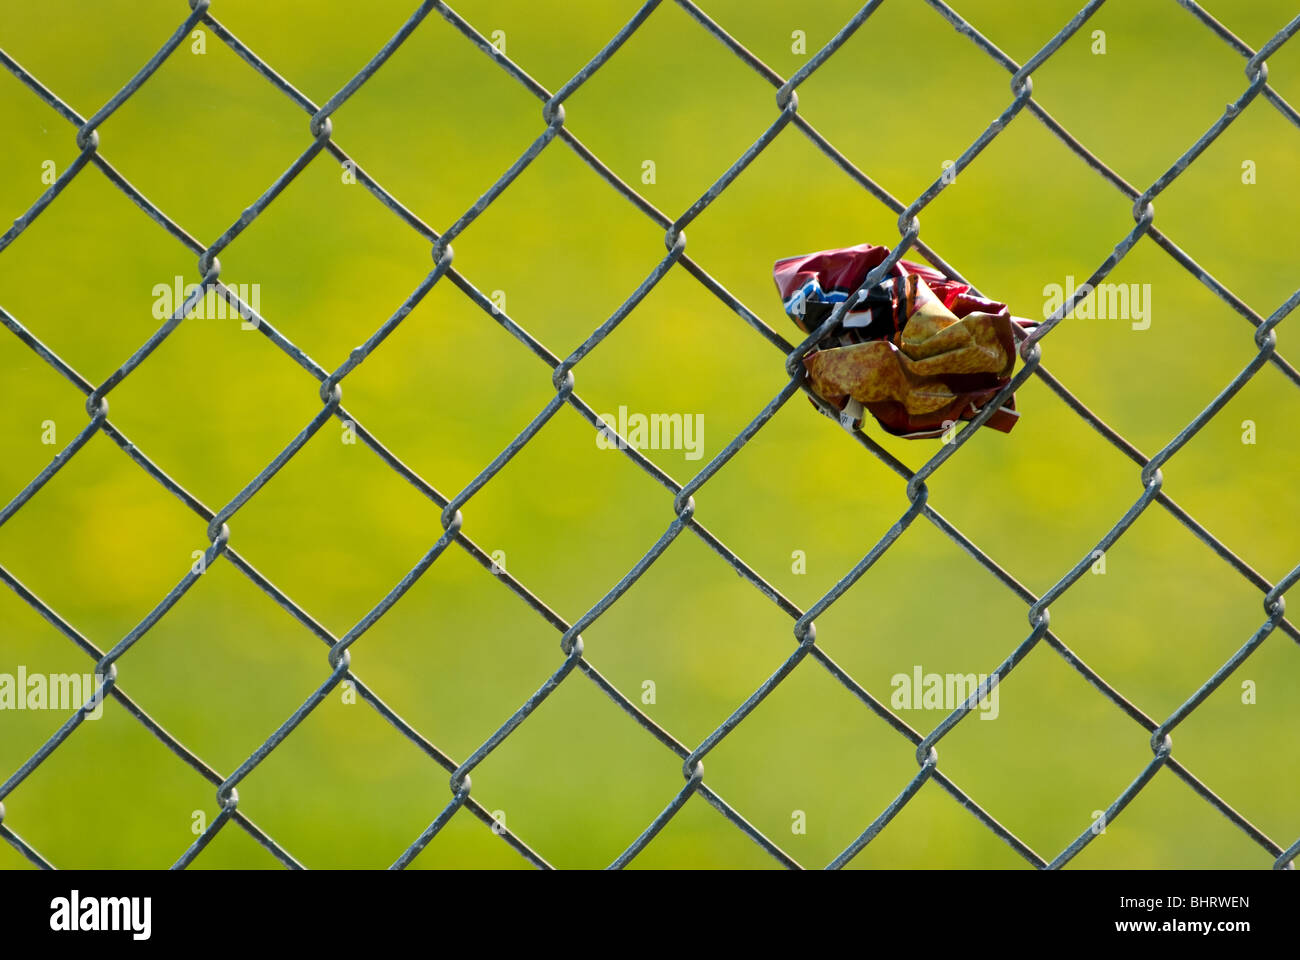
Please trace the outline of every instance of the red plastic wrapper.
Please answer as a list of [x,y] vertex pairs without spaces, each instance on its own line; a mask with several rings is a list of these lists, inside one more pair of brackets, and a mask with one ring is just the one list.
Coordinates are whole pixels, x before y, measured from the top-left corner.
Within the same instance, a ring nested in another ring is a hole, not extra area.
[[[931,267],[901,260],[842,319],[841,325],[804,359],[811,389],[857,427],[865,408],[888,433],[907,438],[939,437],[956,421],[973,419],[1010,380],[1017,352],[1012,325],[1031,326],[1031,322],[1011,317],[1007,305],[974,295],[969,285],[949,278]],[[773,274],[787,313],[806,334],[815,331],[837,305],[852,296],[872,269],[880,265],[890,253],[887,247],[865,244],[778,260]],[[983,424],[1008,433],[1019,419],[1011,396]]]

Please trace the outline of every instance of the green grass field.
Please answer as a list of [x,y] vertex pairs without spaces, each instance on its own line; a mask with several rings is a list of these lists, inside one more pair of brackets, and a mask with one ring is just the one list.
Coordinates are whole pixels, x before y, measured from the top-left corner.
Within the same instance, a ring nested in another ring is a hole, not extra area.
[[[332,118],[334,139],[409,209],[440,232],[450,226],[544,130],[541,103],[435,13]],[[567,128],[669,218],[684,212],[778,116],[772,87],[669,1],[565,104]],[[1261,593],[1157,504],[1108,553],[1104,576],[1089,574],[1051,606],[1052,630],[1088,665],[1157,722],[1184,702],[1265,621]],[[466,486],[554,397],[549,368],[445,279],[344,383],[344,405],[384,444],[448,497]],[[795,650],[791,619],[688,531],[584,636],[586,659],[678,740],[694,749]],[[202,55],[186,43],[99,129],[101,155],[196,239],[211,244],[311,144],[308,116],[208,31]],[[118,663],[119,686],[222,776],[230,773],[329,676],[326,647],[223,558]],[[204,523],[100,434],[0,529],[0,564],[103,650],[120,640],[180,581],[207,540]],[[615,311],[664,256],[663,231],[556,141],[455,242],[455,267],[557,356],[564,357]],[[331,420],[230,522],[232,547],[338,637],[370,610],[442,534],[438,508]],[[441,751],[463,761],[563,663],[557,631],[455,546],[351,649],[353,670]],[[566,406],[463,510],[464,532],[569,623],[583,615],[648,551],[674,518],[673,497]],[[890,0],[799,90],[799,111],[864,172],[907,204],[1012,101],[1008,74],[922,2]],[[825,866],[883,811],[918,771],[912,746],[809,659],[706,757],[706,783],[803,866]],[[812,606],[909,508],[903,481],[797,395],[695,497],[697,519],[802,610]],[[1148,734],[1042,643],[1000,684],[997,720],[966,719],[939,744],[940,770],[1047,861],[1066,847],[1151,761]],[[220,257],[224,282],[259,284],[261,315],[329,371],[388,318],[433,266],[428,243],[322,153]],[[1108,3],[1033,76],[1035,99],[1127,181],[1144,190],[1246,89],[1245,61],[1172,0]],[[984,429],[929,480],[929,503],[1035,594],[1049,589],[1142,494],[1139,470],[1035,378],[1016,395],[1023,419],[1010,436]],[[623,851],[682,788],[681,761],[576,672],[473,773],[473,796],[555,867],[603,867]],[[319,412],[318,382],[265,338],[233,321],[189,318],[110,395],[112,423],[208,507],[223,506]],[[1045,285],[1088,277],[1133,226],[1130,203],[1025,110],[920,216],[923,239],[985,292],[1041,319]],[[92,383],[103,382],[156,330],[153,285],[198,281],[197,258],[89,167],[0,256],[0,305]],[[372,710],[335,692],[239,786],[240,809],[309,868],[388,866],[451,800],[447,774]],[[1256,355],[1250,324],[1145,237],[1108,279],[1151,286],[1152,324],[1069,317],[1043,341],[1044,366],[1145,455],[1154,455]],[[168,867],[194,840],[195,811],[217,815],[213,788],[112,702],[5,798],[5,823],[58,867]],[[576,392],[596,410],[703,414],[703,459],[645,451],[673,479],[685,484],[786,385],[783,355],[679,266],[575,370]],[[920,519],[817,624],[817,644],[886,704],[896,673],[989,673],[1030,633],[1025,604],[931,524]],[[1260,96],[1155,203],[1157,226],[1263,317],[1297,288],[1296,128]],[[775,258],[836,246],[897,241],[897,218],[791,126],[688,229],[687,253],[776,331],[797,343],[770,279]],[[1268,365],[1164,469],[1164,492],[1272,583],[1300,562],[1296,386]],[[1174,757],[1283,848],[1300,836],[1300,648],[1279,630],[1174,733]],[[0,11],[0,47],[86,118],[123,86],[189,12],[178,0],[50,0]],[[215,0],[210,13],[309,98],[323,104],[401,27],[414,0],[345,4]],[[1073,867],[1268,867],[1274,858],[1165,768]],[[0,330],[0,503],[8,502],[87,424],[82,395],[13,335]],[[455,9],[549,90],[558,90],[638,9],[632,0],[558,4],[475,0]],[[931,781],[852,866],[1025,868],[1027,862]],[[74,128],[7,72],[0,74],[0,216],[17,219],[77,154]],[[856,3],[701,0],[707,13],[784,77],[793,73],[856,12]],[[696,795],[634,862],[637,867],[777,867],[775,861]],[[10,590],[0,590],[0,672],[87,672],[93,662]],[[1074,14],[1080,0],[1041,0],[1030,15],[996,0],[959,0],[956,10],[1022,64]],[[523,868],[527,862],[463,810],[413,866]],[[0,781],[18,768],[67,718],[57,711],[0,712]],[[1291,3],[1206,1],[1206,8],[1257,49],[1294,15]],[[277,867],[242,829],[227,824],[195,867]],[[1300,41],[1268,60],[1274,89],[1300,105]],[[940,449],[939,440],[896,440],[869,423],[868,434],[914,469]],[[915,708],[899,716],[925,734],[948,712]],[[1277,349],[1300,362],[1284,322]],[[0,843],[0,867],[29,863]]]

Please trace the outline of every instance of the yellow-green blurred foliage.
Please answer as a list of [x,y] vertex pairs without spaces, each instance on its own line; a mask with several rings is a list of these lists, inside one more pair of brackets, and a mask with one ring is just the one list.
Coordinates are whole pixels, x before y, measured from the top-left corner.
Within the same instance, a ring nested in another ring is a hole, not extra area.
[[[1157,504],[1050,611],[1059,638],[1144,713],[1163,721],[1264,622],[1260,593]],[[452,224],[543,131],[541,103],[435,13],[333,117],[333,138],[409,209],[440,231]],[[557,140],[455,242],[455,267],[557,356],[566,356],[615,310],[663,257],[663,232]],[[438,508],[332,420],[230,521],[232,547],[338,637],[367,613],[442,534]],[[346,408],[445,496],[461,490],[554,396],[549,367],[444,279],[343,385]],[[670,218],[683,212],[777,116],[773,88],[669,1],[565,105],[570,130]],[[223,777],[235,769],[328,675],[325,646],[223,558],[118,663],[120,686]],[[185,44],[99,129],[102,156],[202,244],[212,243],[310,143],[308,116],[208,31],[202,56]],[[0,564],[104,650],[146,616],[208,545],[203,522],[100,434],[0,530]],[[441,750],[461,762],[562,664],[558,633],[458,547],[450,549],[352,649],[354,671]],[[876,183],[909,203],[1011,102],[1008,74],[918,0],[889,0],[799,91],[799,111]],[[464,509],[464,532],[570,623],[582,616],[657,541],[673,518],[673,497],[566,407]],[[814,604],[908,509],[903,482],[797,395],[695,497],[697,519],[803,610]],[[688,532],[584,636],[587,659],[639,705],[645,680],[657,690],[645,713],[693,749],[794,651],[791,619]],[[822,866],[855,838],[916,774],[913,747],[809,659],[706,758],[708,784],[803,865]],[[225,282],[259,284],[263,316],[325,369],[336,369],[432,269],[428,243],[322,153],[221,256]],[[1151,759],[1147,733],[1043,643],[1002,682],[998,720],[966,719],[939,745],[941,771],[1045,859],[1056,856]],[[1159,176],[1245,88],[1244,60],[1171,0],[1123,0],[1106,6],[1033,76],[1035,99],[1138,190]],[[188,319],[110,395],[112,423],[209,508],[223,506],[319,412],[318,382],[264,337],[231,321]],[[1052,586],[1141,494],[1139,470],[1035,378],[1017,396],[1023,419],[1011,436],[983,430],[929,481],[929,503],[1035,594]],[[1042,317],[1045,284],[1085,280],[1133,225],[1129,202],[1025,110],[921,215],[923,239],[1019,316]],[[555,866],[603,866],[625,848],[682,787],[681,762],[576,672],[473,773],[473,795]],[[198,280],[196,258],[90,167],[0,257],[0,304],[91,382],[100,383],[157,329],[153,284]],[[373,711],[334,692],[240,787],[240,809],[309,867],[388,866],[450,800],[446,773]],[[1045,367],[1148,457],[1165,445],[1255,354],[1250,324],[1145,237],[1108,279],[1152,286],[1152,324],[1068,318],[1043,342]],[[646,455],[684,484],[784,386],[784,356],[679,266],[576,369],[576,390],[595,410],[703,413],[705,460],[661,449]],[[817,642],[872,694],[888,703],[897,672],[989,672],[1029,634],[1025,604],[930,523],[920,519],[817,624]],[[112,703],[6,798],[7,823],[58,866],[168,866],[192,841],[193,810],[216,815],[213,788]],[[1263,316],[1297,287],[1296,129],[1260,97],[1156,202],[1156,226]],[[689,228],[688,254],[773,328],[794,341],[770,279],[776,257],[898,236],[895,216],[791,126]],[[1296,387],[1268,366],[1164,470],[1166,493],[1272,582],[1300,561]],[[1300,649],[1279,630],[1175,732],[1175,757],[1279,844],[1300,835]],[[0,46],[85,117],[101,107],[189,12],[182,1],[5,3]],[[211,13],[315,103],[324,103],[402,26],[412,1],[215,0]],[[1165,769],[1074,863],[1083,867],[1268,866],[1269,854]],[[456,9],[550,91],[560,88],[635,13],[636,2],[471,0]],[[86,423],[82,396],[14,336],[0,330],[0,503],[16,495]],[[1024,861],[931,781],[854,866],[1025,867]],[[7,72],[0,76],[0,216],[17,218],[41,195],[44,160],[61,172],[77,156],[73,128]],[[854,1],[703,0],[709,15],[786,77],[853,16]],[[696,796],[634,863],[641,866],[774,866],[776,862]],[[0,590],[0,672],[85,672],[92,662],[10,590]],[[1075,11],[1078,0],[962,0],[956,8],[1012,58],[1024,63]],[[526,865],[479,821],[462,811],[415,862],[418,867]],[[18,768],[65,720],[61,713],[0,714],[0,778]],[[1207,6],[1256,48],[1292,16],[1287,1]],[[196,866],[276,866],[240,828],[227,825]],[[1272,83],[1300,104],[1300,41],[1270,59]],[[900,441],[868,431],[914,469],[939,449],[938,441]],[[924,734],[945,712],[905,709],[900,716]],[[1300,360],[1284,323],[1278,349]],[[0,844],[0,867],[27,862]]]

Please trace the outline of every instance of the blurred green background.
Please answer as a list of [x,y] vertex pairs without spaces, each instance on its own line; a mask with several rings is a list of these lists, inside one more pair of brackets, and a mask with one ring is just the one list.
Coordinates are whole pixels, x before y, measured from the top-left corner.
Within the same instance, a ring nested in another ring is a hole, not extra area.
[[[1264,618],[1260,593],[1157,505],[1050,612],[1062,641],[1151,717],[1163,720],[1252,635]],[[541,104],[434,13],[333,118],[334,138],[393,194],[437,230],[447,228],[542,131]],[[667,2],[566,105],[568,128],[669,217],[684,211],[775,118],[774,90],[673,4]],[[206,541],[203,522],[99,435],[0,531],[0,563],[103,649],[118,641],[180,580]],[[223,559],[119,663],[119,685],[223,776],[254,750],[328,675],[325,647]],[[308,117],[208,32],[203,55],[184,44],[100,130],[102,155],[192,235],[209,244],[309,145]],[[549,369],[445,280],[344,384],[346,406],[391,449],[448,496],[465,486],[553,396]],[[801,112],[866,173],[908,203],[1011,101],[1008,75],[920,1],[889,0],[799,92]],[[455,243],[455,267],[560,357],[615,310],[663,255],[662,232],[557,141]],[[562,663],[557,632],[456,547],[352,648],[354,671],[442,750],[462,761]],[[331,421],[230,523],[236,549],[337,636],[363,617],[439,536],[439,510]],[[815,603],[907,510],[904,483],[797,396],[695,497],[698,520],[803,609]],[[875,818],[916,772],[912,747],[809,659],[706,758],[707,783],[804,866],[824,866]],[[668,527],[673,498],[566,407],[464,510],[464,531],[570,623],[608,591]],[[654,681],[648,714],[691,747],[718,726],[794,649],[790,619],[687,532],[584,636],[587,658],[633,700]],[[1043,644],[1002,682],[998,720],[967,719],[940,743],[941,770],[1046,860],[1056,856],[1150,761],[1147,734]],[[1245,88],[1244,60],[1171,0],[1110,3],[1033,76],[1037,101],[1139,190],[1161,174]],[[432,267],[427,244],[323,154],[221,256],[226,283],[259,283],[262,315],[328,370],[383,322]],[[1053,585],[1141,494],[1139,470],[1034,379],[1017,396],[1023,419],[1010,436],[983,430],[930,481],[930,503],[1035,593]],[[211,508],[231,499],[319,410],[316,381],[264,338],[230,321],[188,319],[111,396],[112,423]],[[605,866],[681,789],[680,762],[576,672],[473,775],[473,794],[554,866]],[[921,216],[923,239],[1019,316],[1041,317],[1045,285],[1088,276],[1132,226],[1129,203],[1025,111]],[[89,168],[0,257],[0,304],[93,383],[104,380],[155,330],[153,284],[198,280],[195,257]],[[337,691],[240,786],[241,809],[308,867],[388,866],[450,800],[446,774],[363,703],[345,704]],[[1069,318],[1044,341],[1044,365],[1148,456],[1161,449],[1254,355],[1251,326],[1145,238],[1109,279],[1152,286],[1152,326]],[[192,843],[193,811],[215,816],[213,789],[113,703],[6,798],[7,823],[59,867],[168,866]],[[704,414],[704,461],[667,449],[646,454],[684,484],[783,387],[783,356],[679,267],[576,370],[576,391],[597,410]],[[988,673],[1029,633],[1025,606],[934,526],[919,520],[817,624],[819,645],[883,701],[897,672]],[[1156,202],[1156,224],[1262,316],[1297,287],[1296,129],[1260,97]],[[764,320],[793,341],[770,279],[775,258],[841,245],[897,240],[896,218],[791,127],[688,230],[688,253]],[[1272,582],[1300,561],[1296,388],[1268,366],[1164,470],[1166,492]],[[1300,648],[1278,631],[1174,733],[1175,757],[1283,847],[1300,835]],[[49,0],[0,10],[0,46],[86,117],[100,107],[166,39],[189,10],[180,0]],[[211,13],[306,95],[323,104],[402,25],[412,0],[343,4],[216,0]],[[1267,867],[1272,858],[1166,769],[1073,864],[1079,867]],[[558,90],[637,9],[631,0],[558,4],[475,0],[456,9],[541,83]],[[81,396],[8,332],[0,337],[0,503],[15,495],[86,422]],[[931,782],[853,863],[855,867],[1024,867],[1026,862]],[[0,79],[0,215],[17,218],[41,195],[45,160],[62,172],[77,154],[73,129],[7,72]],[[703,0],[702,8],[785,77],[851,18],[857,4]],[[773,860],[696,796],[634,862],[639,867],[776,867]],[[91,662],[11,591],[0,591],[0,672],[85,672]],[[1078,0],[1017,4],[964,0],[956,8],[1007,54],[1023,63],[1074,14]],[[415,867],[524,867],[524,860],[464,811],[415,860]],[[0,778],[15,770],[65,719],[59,712],[0,713]],[[1255,48],[1286,23],[1292,3],[1206,4]],[[277,866],[241,829],[228,825],[195,866]],[[1271,83],[1300,104],[1300,42],[1269,59]],[[899,440],[868,431],[913,468],[937,451],[939,442]],[[928,733],[947,711],[902,710],[906,722]],[[57,424],[57,447],[40,442],[45,420]],[[0,843],[0,867],[28,864]],[[1300,361],[1284,323],[1278,349]]]

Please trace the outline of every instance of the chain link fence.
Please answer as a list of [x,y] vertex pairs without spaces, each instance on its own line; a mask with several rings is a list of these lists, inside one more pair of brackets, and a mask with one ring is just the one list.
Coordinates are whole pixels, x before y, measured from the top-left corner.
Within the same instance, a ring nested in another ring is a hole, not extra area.
[[[567,123],[564,105],[667,0],[649,0],[563,87],[552,93],[444,3],[426,0],[361,70],[323,105],[315,104],[226,28],[203,0],[190,0],[191,11],[153,57],[94,114],[84,117],[2,50],[0,62],[73,129],[80,155],[0,239],[0,253],[57,199],[68,183],[93,167],[197,258],[201,286],[103,383],[90,383],[0,305],[0,322],[83,395],[89,420],[70,444],[0,511],[0,525],[8,521],[99,432],[107,436],[150,477],[206,522],[210,544],[202,557],[133,629],[104,651],[0,565],[5,584],[95,662],[98,689],[0,788],[0,835],[38,867],[54,866],[19,833],[27,810],[4,811],[3,800],[76,731],[96,702],[109,697],[215,788],[219,812],[173,866],[188,867],[219,832],[234,823],[291,869],[303,864],[241,810],[238,786],[345,680],[373,709],[449,775],[451,798],[392,866],[405,868],[462,808],[536,867],[550,867],[544,856],[494,817],[472,794],[471,773],[561,685],[579,673],[681,762],[685,784],[610,866],[628,865],[696,794],[784,867],[803,866],[708,785],[703,760],[806,659],[826,671],[914,751],[919,770],[829,866],[845,866],[876,837],[930,780],[1036,869],[1063,867],[1099,834],[1091,823],[1055,855],[1033,850],[940,770],[937,746],[977,705],[973,697],[926,734],[918,732],[858,683],[816,643],[815,620],[856,583],[919,518],[936,526],[1027,606],[1030,631],[989,674],[1002,680],[1040,644],[1065,661],[1149,737],[1152,757],[1103,813],[1110,823],[1165,767],[1260,847],[1275,868],[1292,869],[1300,841],[1269,837],[1173,756],[1172,732],[1276,631],[1300,642],[1300,630],[1285,618],[1283,594],[1300,579],[1299,565],[1274,584],[1257,572],[1163,492],[1161,469],[1267,364],[1300,388],[1300,372],[1276,351],[1275,328],[1300,301],[1300,290],[1265,318],[1229,291],[1155,225],[1153,202],[1259,96],[1298,128],[1300,115],[1268,82],[1265,60],[1300,29],[1299,15],[1255,51],[1192,0],[1175,1],[1245,61],[1246,88],[1213,125],[1144,190],[1134,187],[1092,153],[1032,98],[1032,75],[1103,6],[1092,0],[1022,65],[1011,59],[943,0],[925,0],[933,10],[1010,75],[1011,101],[940,178],[907,205],[873,181],[799,113],[797,92],[871,17],[883,0],[871,0],[793,76],[781,77],[690,0],[674,0],[691,18],[775,90],[775,119],[688,209],[675,218],[660,211],[591,152]],[[852,440],[898,475],[908,505],[893,527],[819,600],[805,611],[790,601],[695,519],[694,497],[797,392],[829,411],[807,388],[802,361],[903,255],[912,250],[951,278],[965,280],[920,238],[918,214],[1022,112],[1031,114],[1131,204],[1134,222],[1080,289],[1035,329],[1018,331],[1021,368],[998,396],[915,471],[856,428]],[[598,431],[609,427],[575,390],[575,370],[674,267],[681,268],[784,355],[790,381],[693,479],[679,484],[627,442],[617,444],[632,465],[653,477],[671,500],[674,517],[663,535],[601,600],[570,624],[462,532],[462,509],[564,407],[571,407]],[[1043,366],[1043,341],[1146,235],[1254,328],[1255,357],[1160,451],[1148,458],[1087,407]],[[1151,718],[1084,663],[1050,628],[1049,607],[1078,581],[1100,551],[1108,551],[1152,503],[1167,511],[1263,596],[1265,620],[1228,660],[1166,718]],[[118,430],[109,417],[108,394],[139,368],[211,290],[254,321],[262,335],[317,380],[321,409],[287,446],[228,503],[215,510],[202,503]],[[1020,385],[1035,376],[1134,465],[1142,493],[1087,554],[1040,597],[1030,591],[930,505],[926,483]],[[205,245],[148,200],[100,151],[98,128],[136,92],[197,27],[209,30],[307,115],[311,143],[222,236]],[[374,198],[431,245],[435,266],[399,308],[335,370],[325,370],[222,283],[219,257],[321,153],[350,168]],[[242,507],[329,421],[350,422],[364,445],[438,507],[444,532],[410,571],[352,629],[337,637],[267,579],[230,543],[230,524]],[[614,313],[566,358],[551,353],[453,267],[453,242],[534,160],[557,141],[573,151],[613,189],[665,232],[665,256]],[[900,236],[888,258],[803,343],[791,344],[687,255],[686,229],[779,136],[805,136],[854,183],[897,214]],[[533,143],[460,218],[440,233],[385,189],[332,136],[331,117],[432,14],[441,17],[541,103],[544,127]],[[342,405],[342,384],[438,283],[452,284],[549,367],[556,394],[517,437],[463,489],[448,497],[405,464]],[[215,770],[157,723],[120,685],[117,663],[192,587],[208,566],[224,559],[326,645],[328,673],[317,689],[232,772]],[[793,622],[793,649],[781,665],[709,735],[693,747],[679,741],[601,674],[584,652],[582,632],[607,611],[684,532],[699,539]],[[453,758],[405,721],[350,668],[350,649],[450,547],[466,552],[559,634],[558,666],[523,704],[466,758]]]

